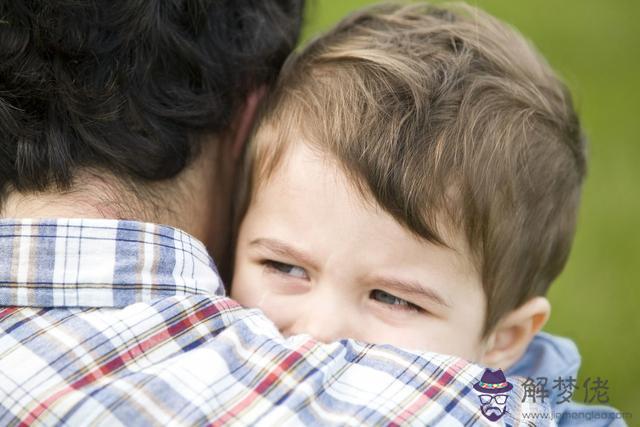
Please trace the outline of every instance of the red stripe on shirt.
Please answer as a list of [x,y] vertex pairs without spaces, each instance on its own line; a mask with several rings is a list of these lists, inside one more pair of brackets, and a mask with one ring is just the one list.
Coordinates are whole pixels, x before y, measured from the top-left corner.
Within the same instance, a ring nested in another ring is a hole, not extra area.
[[238,415],[258,397],[263,394],[281,377],[283,373],[290,369],[296,363],[314,346],[314,340],[307,340],[304,344],[297,349],[293,351],[271,370],[246,397],[220,416],[220,417],[209,425],[211,427],[224,425]]
[[0,319],[1,319],[10,315],[19,309],[17,308],[19,307],[6,307],[8,308],[0,309]]
[[25,427],[30,425],[46,410],[59,399],[66,395],[118,370],[131,361],[142,355],[146,352],[164,343],[169,340],[174,336],[185,331],[216,314],[220,311],[215,304],[211,303],[206,305],[201,309],[191,314],[180,321],[169,326],[141,342],[122,351],[116,356],[74,382],[68,385],[42,401],[22,419],[20,427]]
[[434,398],[437,394],[453,380],[460,370],[468,364],[463,360],[459,360],[451,366],[439,377],[437,381],[427,388],[423,392],[416,400],[393,420],[388,426],[398,427],[406,423],[406,421],[416,413],[418,409]]

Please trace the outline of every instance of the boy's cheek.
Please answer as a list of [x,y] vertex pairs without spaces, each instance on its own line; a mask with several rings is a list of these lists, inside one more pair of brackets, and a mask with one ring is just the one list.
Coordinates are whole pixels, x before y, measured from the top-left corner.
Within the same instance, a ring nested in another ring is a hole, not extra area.
[[264,313],[281,331],[287,328],[296,315],[293,304],[284,297],[270,293],[261,269],[249,265],[239,266],[234,275],[231,290],[231,298],[235,300],[242,305],[249,308],[257,308],[263,311]]
[[236,262],[235,269],[232,281],[230,297],[244,306],[252,308],[256,307],[256,294],[261,287],[259,281],[260,277],[248,264],[246,261],[240,260]]

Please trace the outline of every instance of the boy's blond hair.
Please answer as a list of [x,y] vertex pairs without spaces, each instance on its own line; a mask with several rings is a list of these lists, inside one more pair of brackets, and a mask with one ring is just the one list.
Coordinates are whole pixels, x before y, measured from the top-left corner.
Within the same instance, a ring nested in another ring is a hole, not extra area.
[[255,191],[252,183],[264,184],[289,144],[303,141],[334,158],[366,199],[373,200],[407,229],[433,243],[447,245],[449,229],[464,235],[483,284],[488,303],[484,333],[489,333],[503,315],[534,296],[543,295],[565,265],[573,237],[585,165],[585,149],[581,130],[569,93],[544,60],[518,32],[477,9],[462,5],[444,8],[424,5],[383,5],[356,12],[289,60],[266,106],[248,156],[249,173],[244,209]]

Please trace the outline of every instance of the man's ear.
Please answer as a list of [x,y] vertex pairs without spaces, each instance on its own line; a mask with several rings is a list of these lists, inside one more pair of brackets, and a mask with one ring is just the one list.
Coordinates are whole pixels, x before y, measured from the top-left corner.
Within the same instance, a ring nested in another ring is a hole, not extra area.
[[531,299],[521,306],[513,310],[502,318],[486,340],[486,349],[480,363],[493,368],[507,369],[521,358],[534,335],[540,331],[547,321],[550,315],[551,309],[550,302],[544,297],[538,296]]
[[257,114],[258,108],[267,91],[266,86],[262,86],[251,91],[246,98],[243,104],[236,113],[231,125],[231,149],[230,151],[234,161],[237,161],[242,154]]

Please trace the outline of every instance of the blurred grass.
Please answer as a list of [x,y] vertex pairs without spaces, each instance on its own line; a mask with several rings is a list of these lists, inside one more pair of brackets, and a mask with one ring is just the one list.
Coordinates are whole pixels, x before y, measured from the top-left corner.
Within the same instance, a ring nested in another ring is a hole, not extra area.
[[[571,88],[576,105],[589,138],[589,175],[586,182],[577,235],[568,266],[552,287],[549,295],[553,308],[552,317],[546,328],[549,332],[570,337],[577,343],[583,358],[579,384],[588,377],[598,377],[608,380],[610,404],[622,411],[631,412],[633,418],[626,420],[633,426],[640,418],[640,339],[640,314],[637,310],[640,303],[640,164],[639,124],[640,78],[640,2],[633,0],[521,0],[477,0],[469,3],[487,11],[516,27],[534,43]],[[374,2],[365,0],[308,0],[307,19],[303,35],[305,40],[325,29],[351,11]],[[574,397],[578,402],[584,399],[584,392],[578,389]]]

